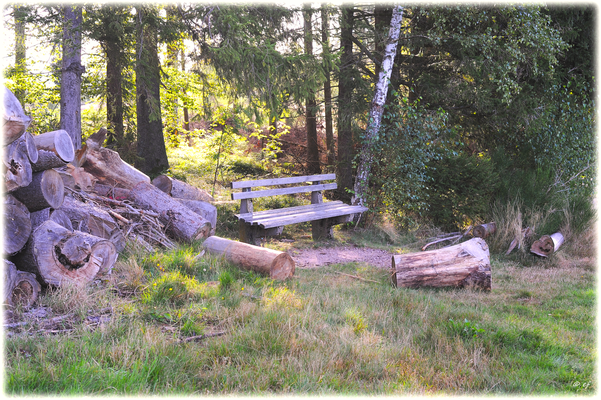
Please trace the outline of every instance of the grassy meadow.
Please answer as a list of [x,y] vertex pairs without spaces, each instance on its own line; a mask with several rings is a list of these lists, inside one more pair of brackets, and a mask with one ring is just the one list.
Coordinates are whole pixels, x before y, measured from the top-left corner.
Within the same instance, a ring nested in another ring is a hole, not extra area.
[[[40,332],[42,321],[15,328],[4,339],[4,391],[10,395],[200,395],[259,394],[336,395],[340,394],[405,395],[425,394],[514,395],[594,395],[596,391],[596,306],[595,239],[592,230],[572,239],[550,259],[538,259],[522,250],[506,257],[502,251],[491,254],[492,286],[491,292],[463,289],[393,288],[388,271],[361,263],[338,264],[314,269],[297,269],[293,278],[282,282],[233,267],[217,257],[201,255],[201,243],[148,254],[132,246],[122,253],[109,279],[87,287],[70,286],[46,291],[38,302],[53,316],[71,315],[58,323],[57,333]],[[416,252],[423,243],[421,235],[395,233],[389,226],[375,225],[363,229],[336,228],[334,241],[315,243],[305,237],[311,233],[309,224],[285,227],[284,237],[296,239],[293,243],[270,239],[265,246],[281,250],[317,246],[325,248],[342,244],[375,247],[397,252]],[[233,168],[259,168],[257,161],[236,162],[230,170],[218,174],[214,191],[219,215],[217,236],[236,238],[235,213],[239,204],[228,201],[227,181],[240,179]],[[204,158],[182,148],[169,151],[173,174],[212,192],[214,172]],[[256,209],[277,202],[303,203],[304,198],[256,201]],[[90,315],[109,315],[100,324],[90,324]],[[357,280],[335,272],[360,276],[379,283]]]

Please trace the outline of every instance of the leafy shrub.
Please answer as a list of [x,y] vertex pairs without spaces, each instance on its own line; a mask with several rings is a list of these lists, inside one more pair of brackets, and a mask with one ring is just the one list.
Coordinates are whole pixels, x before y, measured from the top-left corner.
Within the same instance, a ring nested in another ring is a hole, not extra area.
[[429,199],[429,216],[435,225],[447,230],[457,229],[470,223],[483,221],[488,211],[492,196],[498,184],[498,175],[491,160],[482,155],[471,156],[460,153],[456,155],[433,161],[427,170],[428,176],[432,179],[426,191]]

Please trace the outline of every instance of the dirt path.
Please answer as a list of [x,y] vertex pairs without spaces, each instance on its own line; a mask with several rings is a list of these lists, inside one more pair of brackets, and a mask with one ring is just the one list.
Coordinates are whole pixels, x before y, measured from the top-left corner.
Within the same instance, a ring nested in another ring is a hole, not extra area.
[[308,249],[292,249],[288,251],[299,268],[315,268],[333,264],[356,262],[361,262],[381,268],[390,269],[392,253],[383,250],[368,248],[362,248],[350,246],[343,247]]

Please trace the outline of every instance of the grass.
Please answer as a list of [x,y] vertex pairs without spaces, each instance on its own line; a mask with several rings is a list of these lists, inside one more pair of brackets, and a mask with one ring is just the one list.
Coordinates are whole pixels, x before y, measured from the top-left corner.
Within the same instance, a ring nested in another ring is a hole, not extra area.
[[[596,332],[595,327],[596,283],[594,236],[591,229],[577,235],[549,260],[539,260],[524,252],[503,256],[508,240],[522,227],[515,221],[519,211],[516,206],[500,224],[498,242],[491,242],[492,291],[456,289],[409,289],[392,287],[387,271],[362,263],[339,264],[313,269],[297,269],[293,278],[281,283],[249,271],[241,271],[218,258],[200,255],[201,243],[148,254],[133,246],[122,253],[109,280],[90,287],[68,286],[43,293],[39,304],[51,310],[49,317],[70,313],[80,318],[60,322],[73,330],[60,334],[40,333],[41,321],[15,329],[15,335],[5,338],[5,393],[15,395],[60,395],[287,394],[329,395],[350,394],[391,395],[434,394],[566,395],[595,393]],[[286,227],[283,237],[294,238],[294,243],[271,240],[264,245],[281,250],[351,244],[400,252],[416,252],[429,234],[399,234],[390,223],[384,222],[365,228],[337,227],[334,241],[312,243],[309,224]],[[170,150],[172,174],[211,192],[212,187],[211,160],[191,155],[189,149]],[[238,230],[233,217],[239,204],[228,201],[224,183],[245,177],[231,169],[219,174],[215,192],[219,217],[217,235],[236,239]],[[307,201],[305,197],[256,201],[256,209],[295,205]],[[86,317],[110,307],[111,319],[95,328],[86,323]],[[379,283],[357,280],[337,272],[364,277]],[[207,334],[207,338],[185,342],[185,338]],[[238,166],[236,171],[250,171]]]
[[[75,324],[75,331],[61,335],[29,335],[25,332],[7,339],[5,346],[5,391],[10,394],[343,394],[557,394],[594,393],[596,275],[592,269],[572,263],[566,266],[522,265],[499,255],[492,258],[493,288],[491,292],[448,289],[395,289],[389,284],[388,272],[365,264],[332,265],[317,269],[297,269],[294,279],[281,282],[235,268],[214,257],[196,257],[198,245],[147,255],[130,250],[127,257],[119,262],[110,281],[101,288],[66,287],[46,294],[42,301],[57,313],[82,312],[112,305],[112,319],[95,330]],[[223,331],[227,334],[194,342],[181,342],[180,338]],[[334,271],[365,277],[380,283],[357,281]],[[365,233],[342,231],[347,238]]]

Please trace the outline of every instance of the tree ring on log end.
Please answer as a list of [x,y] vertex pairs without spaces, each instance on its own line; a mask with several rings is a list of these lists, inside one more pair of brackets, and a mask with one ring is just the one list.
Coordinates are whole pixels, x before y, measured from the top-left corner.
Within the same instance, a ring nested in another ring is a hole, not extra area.
[[59,208],[62,204],[64,199],[64,184],[62,179],[59,173],[53,170],[45,170],[42,177],[41,189],[44,196],[50,207],[55,209]]

